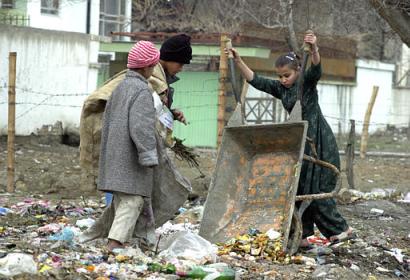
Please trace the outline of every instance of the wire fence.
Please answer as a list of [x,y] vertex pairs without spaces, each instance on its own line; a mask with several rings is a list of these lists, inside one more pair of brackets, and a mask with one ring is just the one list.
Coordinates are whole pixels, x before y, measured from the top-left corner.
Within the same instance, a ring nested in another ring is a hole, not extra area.
[[[87,92],[76,92],[66,93],[57,91],[52,93],[23,87],[16,87],[16,97],[17,99],[16,106],[22,106],[23,110],[16,115],[16,120],[21,119],[40,107],[72,108],[79,109],[83,106],[82,101],[91,94]],[[369,127],[375,127],[380,128],[390,126],[409,127],[410,114],[401,112],[410,112],[410,104],[396,104],[394,108],[395,112],[387,114],[390,116],[398,117],[399,119],[407,118],[409,121],[402,122],[374,121],[369,121]],[[218,87],[214,87],[204,90],[179,90],[175,92],[178,99],[183,99],[193,95],[197,98],[214,96],[218,96]],[[185,104],[178,107],[181,110],[189,110],[194,111],[203,109],[217,111],[218,105],[216,97],[213,102],[193,104]],[[351,118],[344,116],[338,116],[323,114],[329,123],[334,127],[341,124],[345,127],[349,126]],[[210,117],[210,114],[205,118],[199,114],[193,114],[194,118],[188,120],[190,124],[209,122],[217,122],[216,115]],[[322,102],[320,107],[335,107],[340,106],[339,102]],[[76,99],[74,104],[67,104],[68,98],[77,97],[84,99]],[[207,79],[202,81],[203,85],[210,82],[217,83],[218,79]],[[355,121],[358,126],[365,124],[363,120],[355,118]],[[0,106],[8,104],[4,94],[1,102],[0,100]],[[267,122],[273,122],[284,121],[283,117],[278,119],[267,120]],[[380,119],[376,111],[372,113],[372,118]],[[276,110],[285,110],[277,107],[282,105],[277,100]],[[0,90],[7,91],[8,86],[0,86]],[[354,104],[366,107],[366,103]],[[347,107],[351,106],[351,103],[344,106]],[[269,112],[274,116],[275,112]],[[7,125],[3,125],[3,129],[7,127]]]

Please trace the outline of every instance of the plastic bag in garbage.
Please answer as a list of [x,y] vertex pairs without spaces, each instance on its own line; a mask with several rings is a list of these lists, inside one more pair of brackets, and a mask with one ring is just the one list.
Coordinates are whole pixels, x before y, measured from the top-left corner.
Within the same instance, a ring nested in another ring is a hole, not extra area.
[[0,216],[5,216],[9,213],[13,213],[14,212],[10,209],[4,207],[0,207]]
[[64,241],[68,243],[72,243],[74,239],[79,233],[78,229],[71,227],[66,227],[61,230],[63,231],[54,234],[49,237],[49,240],[58,241]]
[[20,274],[24,273],[35,274],[37,273],[37,267],[32,255],[25,254],[19,253],[11,253],[6,256],[0,259],[0,276],[7,277],[11,277]]
[[169,246],[165,245],[165,250],[161,252],[159,256],[169,262],[171,262],[176,259],[185,260],[191,261],[197,264],[213,263],[216,261],[217,251],[217,247],[208,241],[196,234],[191,232],[184,231],[182,232],[178,232],[172,235],[168,240]]
[[80,227],[81,228],[87,228],[87,229],[91,227],[93,224],[94,226],[95,220],[91,218],[87,218],[85,219],[77,220],[76,222],[76,226]]

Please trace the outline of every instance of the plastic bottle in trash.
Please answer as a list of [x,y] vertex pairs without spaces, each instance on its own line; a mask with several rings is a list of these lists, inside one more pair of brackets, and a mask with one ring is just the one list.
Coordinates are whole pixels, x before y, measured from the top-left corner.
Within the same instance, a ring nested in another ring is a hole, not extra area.
[[210,272],[200,267],[196,267],[191,270],[187,272],[178,272],[177,275],[185,278],[194,279],[204,279],[210,274],[218,273],[217,274],[219,275],[214,278],[211,279],[220,280],[231,280],[235,279],[235,271],[231,269],[225,269],[221,272]]
[[174,274],[176,273],[176,269],[175,265],[171,264],[165,264],[165,265],[158,263],[152,263],[148,264],[148,270],[154,272],[161,272],[167,274]]
[[196,267],[191,270],[187,272],[183,272],[177,273],[177,275],[182,277],[194,279],[203,279],[210,273],[208,272],[207,272],[200,267]]

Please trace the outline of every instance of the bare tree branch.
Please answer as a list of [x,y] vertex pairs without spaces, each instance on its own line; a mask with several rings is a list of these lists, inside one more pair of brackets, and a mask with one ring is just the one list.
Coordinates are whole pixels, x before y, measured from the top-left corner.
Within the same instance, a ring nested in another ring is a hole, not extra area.
[[405,44],[410,47],[410,1],[406,0],[369,0],[371,5],[375,8],[379,15],[385,19],[394,31],[398,32],[397,33]]

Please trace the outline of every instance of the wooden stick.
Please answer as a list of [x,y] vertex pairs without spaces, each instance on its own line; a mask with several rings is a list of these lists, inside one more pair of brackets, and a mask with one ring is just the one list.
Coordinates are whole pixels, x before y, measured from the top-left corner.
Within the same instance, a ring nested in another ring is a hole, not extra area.
[[364,159],[367,151],[368,135],[368,132],[370,119],[375,101],[378,93],[379,87],[377,86],[373,86],[373,90],[371,98],[368,105],[364,120],[363,128],[362,132],[361,139],[360,158]]
[[355,120],[350,119],[350,125],[351,123],[350,129],[349,138],[347,143],[345,152],[346,154],[346,172],[348,184],[351,189],[355,189],[354,182],[354,173],[353,168],[354,162],[355,132]]
[[222,33],[220,43],[220,54],[219,77],[219,82],[218,105],[218,132],[217,145],[221,144],[222,135],[225,124],[225,101],[226,85],[226,81],[228,77],[228,62],[227,55],[225,55],[225,51],[226,43],[228,39],[227,35],[223,34]]
[[246,82],[244,82],[243,85],[241,93],[241,107],[242,105],[241,111],[242,109],[242,114],[244,117],[245,119],[246,113],[245,115],[245,110],[246,96],[249,88],[249,84]]
[[9,52],[9,74],[8,97],[8,133],[7,142],[8,156],[7,179],[7,192],[14,192],[15,188],[14,182],[15,170],[15,156],[14,152],[15,132],[15,96],[16,74],[16,52]]

